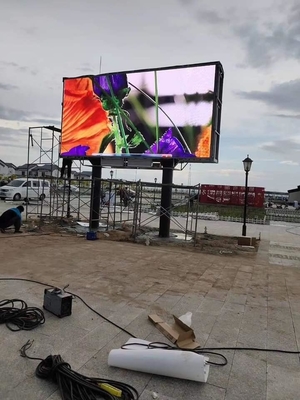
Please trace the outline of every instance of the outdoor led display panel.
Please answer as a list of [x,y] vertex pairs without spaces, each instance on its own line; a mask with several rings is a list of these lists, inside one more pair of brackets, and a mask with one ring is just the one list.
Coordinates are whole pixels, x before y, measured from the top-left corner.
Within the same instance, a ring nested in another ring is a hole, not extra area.
[[61,146],[60,153],[61,157],[84,158],[117,156],[122,157],[137,157],[158,159],[173,158],[178,161],[197,162],[217,162],[219,142],[222,97],[223,75],[222,65],[218,62],[165,68],[83,76],[63,79],[63,101]]

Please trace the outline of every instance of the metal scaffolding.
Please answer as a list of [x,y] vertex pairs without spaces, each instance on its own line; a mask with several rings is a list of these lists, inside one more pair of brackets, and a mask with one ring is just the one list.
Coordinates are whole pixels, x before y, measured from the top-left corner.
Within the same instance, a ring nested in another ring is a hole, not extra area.
[[[80,188],[85,185],[82,179],[70,179],[60,176],[62,165],[59,155],[60,139],[60,129],[52,126],[42,126],[40,127],[30,127],[28,133],[28,142],[26,172],[27,186],[27,192],[25,201],[26,205],[26,211],[25,218],[38,218],[41,220],[47,218],[56,218],[69,217],[71,211],[76,213],[79,220],[80,218],[80,209],[86,201],[85,197],[82,203],[81,196],[85,196],[85,191]],[[73,162],[73,170],[77,173],[77,177],[81,177],[83,161],[79,160]],[[73,193],[72,187],[73,181],[79,184],[79,188],[78,193]],[[32,179],[40,181],[40,183],[32,182]],[[45,188],[50,188],[49,193]]]
[[[26,213],[26,218],[38,219],[40,224],[46,220],[55,220],[68,219],[91,224],[91,209],[93,209],[93,196],[91,196],[94,185],[96,179],[100,180],[100,186],[101,200],[99,210],[96,214],[96,219],[99,223],[99,230],[107,230],[120,228],[126,224],[132,230],[132,235],[135,239],[140,233],[149,230],[154,231],[158,229],[161,215],[166,215],[170,216],[172,231],[181,232],[185,238],[196,235],[198,215],[198,201],[195,202],[196,206],[192,206],[193,199],[199,199],[200,191],[200,185],[193,186],[171,185],[172,197],[172,205],[168,210],[161,207],[161,193],[164,188],[163,184],[138,181],[127,181],[114,179],[111,172],[111,179],[94,178],[94,180],[85,176],[82,170],[83,166],[92,167],[83,160],[72,160],[72,173],[66,177],[61,175],[62,160],[59,156],[60,138],[60,129],[53,127],[29,127],[28,138],[28,146],[26,176],[27,180]],[[41,183],[36,187],[30,187],[33,178]],[[49,194],[45,195],[48,183],[50,187]],[[29,190],[34,191],[34,196],[29,196]],[[33,168],[38,165],[40,169]]]

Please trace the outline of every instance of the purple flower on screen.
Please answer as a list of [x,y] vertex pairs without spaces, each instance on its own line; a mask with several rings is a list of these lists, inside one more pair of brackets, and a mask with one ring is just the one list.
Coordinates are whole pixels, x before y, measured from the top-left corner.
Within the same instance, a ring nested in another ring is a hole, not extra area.
[[101,99],[103,107],[106,111],[111,111],[115,110],[116,104],[112,100],[112,95],[117,101],[117,106],[121,107],[123,103],[124,98],[128,96],[130,89],[128,86],[127,75],[123,73],[116,73],[118,74],[102,75],[94,76],[93,81],[93,85],[94,93]]
[[86,156],[86,152],[91,148],[89,146],[85,146],[79,145],[77,146],[72,148],[67,152],[61,153],[61,156],[64,157],[68,156],[73,157],[82,157]]
[[110,85],[115,96],[117,96],[119,92],[123,90],[128,88],[128,83],[126,74],[120,73],[116,73],[118,74],[104,75],[99,75],[94,77],[94,90],[95,94],[101,97],[106,94],[111,96],[111,94]]
[[195,155],[186,151],[181,143],[178,138],[174,137],[173,134],[172,128],[169,128],[162,136],[157,143],[156,141],[150,148],[150,149],[145,151],[145,154],[168,154],[174,157],[186,158],[191,157],[195,157]]

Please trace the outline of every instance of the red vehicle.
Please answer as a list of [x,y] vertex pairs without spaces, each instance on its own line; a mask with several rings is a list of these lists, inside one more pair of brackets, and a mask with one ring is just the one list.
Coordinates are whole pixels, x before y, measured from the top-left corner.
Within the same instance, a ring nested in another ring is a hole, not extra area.
[[[236,206],[240,205],[244,205],[245,197],[245,187],[243,186],[210,185],[209,184],[205,185],[201,185],[200,203],[208,204],[232,205]],[[262,187],[248,187],[248,205],[253,207],[257,207],[261,208],[264,207],[265,189]]]

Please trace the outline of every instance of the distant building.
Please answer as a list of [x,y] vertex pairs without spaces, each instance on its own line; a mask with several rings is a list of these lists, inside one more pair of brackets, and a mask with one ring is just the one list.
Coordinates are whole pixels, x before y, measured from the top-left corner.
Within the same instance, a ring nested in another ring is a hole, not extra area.
[[15,171],[17,167],[12,163],[5,163],[8,168],[8,176],[10,176],[15,175]]
[[14,164],[10,163],[5,163],[4,161],[0,160],[0,175],[3,176],[8,177],[14,175],[15,173],[16,166]]
[[5,176],[7,176],[8,171],[8,167],[7,167],[6,163],[1,160],[0,161],[0,175]]
[[300,202],[300,184],[297,188],[288,190],[288,196],[289,194],[288,201],[290,203],[294,203],[296,200],[299,204]]
[[30,175],[31,177],[30,173],[36,166],[36,164],[25,164],[16,168],[15,172],[16,176],[21,177],[26,177],[28,172],[29,177]]
[[288,201],[288,198],[289,196],[287,192],[266,191],[265,191],[265,199],[266,201],[277,202]]
[[79,172],[75,173],[75,177],[76,179],[85,180],[83,179],[87,180],[92,178],[92,171],[81,171],[83,172]]
[[15,173],[18,177],[27,177],[38,178],[48,177],[47,178],[53,177],[57,177],[59,176],[59,172],[60,170],[58,166],[50,163],[42,163],[40,164],[25,164],[16,168]]

